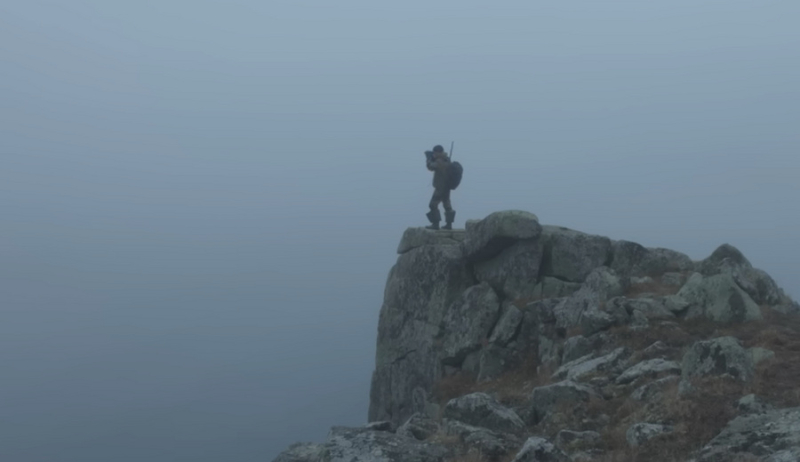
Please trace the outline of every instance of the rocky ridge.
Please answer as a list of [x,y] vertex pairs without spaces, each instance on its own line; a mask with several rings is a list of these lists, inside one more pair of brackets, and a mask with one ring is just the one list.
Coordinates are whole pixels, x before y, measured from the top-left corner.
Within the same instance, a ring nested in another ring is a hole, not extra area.
[[733,246],[723,244],[704,260],[694,261],[680,252],[592,235],[561,227],[541,225],[535,215],[522,211],[502,211],[468,223],[465,230],[439,231],[409,228],[398,245],[398,260],[389,273],[379,320],[375,369],[370,394],[369,424],[360,428],[334,428],[325,442],[296,444],[279,455],[275,462],[395,461],[491,461],[646,460],[650,461],[795,460],[800,451],[798,414],[800,409],[800,306],[789,298],[767,273],[755,267]]

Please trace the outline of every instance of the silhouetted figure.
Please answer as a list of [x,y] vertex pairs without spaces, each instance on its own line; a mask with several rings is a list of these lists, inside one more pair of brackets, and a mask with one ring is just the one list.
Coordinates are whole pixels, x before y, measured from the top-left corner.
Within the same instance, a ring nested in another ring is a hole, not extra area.
[[432,224],[426,228],[436,230],[440,229],[439,224],[441,217],[439,209],[439,203],[442,203],[445,213],[445,217],[446,225],[441,229],[452,229],[452,224],[455,217],[455,212],[452,207],[450,198],[451,186],[450,176],[451,172],[450,166],[451,166],[450,158],[441,145],[436,145],[432,151],[426,151],[426,164],[429,171],[434,171],[433,182],[434,192],[429,205],[430,210],[427,214],[427,217]]

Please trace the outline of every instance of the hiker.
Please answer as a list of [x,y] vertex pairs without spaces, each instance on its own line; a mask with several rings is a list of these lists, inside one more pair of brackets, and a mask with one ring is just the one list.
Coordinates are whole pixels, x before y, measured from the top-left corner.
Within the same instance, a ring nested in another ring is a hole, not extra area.
[[450,193],[452,184],[450,176],[450,168],[451,162],[449,157],[440,144],[433,148],[433,151],[426,151],[426,165],[429,170],[434,172],[433,181],[434,192],[429,205],[430,210],[426,215],[431,223],[426,229],[438,230],[441,219],[439,208],[439,203],[442,203],[445,213],[445,218],[446,224],[442,229],[450,230],[455,217],[455,212],[452,208],[450,197]]

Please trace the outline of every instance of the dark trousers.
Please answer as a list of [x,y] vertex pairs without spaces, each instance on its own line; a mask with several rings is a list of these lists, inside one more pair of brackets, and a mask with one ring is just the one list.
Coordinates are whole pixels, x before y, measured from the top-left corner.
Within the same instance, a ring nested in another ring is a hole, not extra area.
[[430,212],[428,215],[430,221],[435,223],[440,221],[439,204],[441,203],[446,213],[447,223],[452,222],[452,218],[454,214],[450,198],[450,189],[435,189],[429,204]]

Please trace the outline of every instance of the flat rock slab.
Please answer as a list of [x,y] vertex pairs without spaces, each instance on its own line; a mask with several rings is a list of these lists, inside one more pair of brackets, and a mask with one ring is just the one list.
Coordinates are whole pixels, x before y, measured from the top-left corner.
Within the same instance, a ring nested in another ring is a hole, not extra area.
[[402,254],[416,248],[428,245],[460,245],[466,238],[466,230],[430,230],[423,227],[414,227],[406,229],[401,239],[397,249],[397,254]]
[[[766,412],[766,413],[741,416],[734,419],[713,439],[702,449],[697,462],[724,462],[732,460],[739,455],[752,455],[767,460],[780,461],[784,457],[794,454],[800,454],[800,408],[796,407]],[[786,459],[796,461],[797,459]]]
[[456,436],[467,446],[477,448],[485,455],[492,457],[502,456],[519,447],[521,439],[513,434],[495,432],[486,428],[473,426],[457,421],[445,419],[443,423],[443,427],[447,435]]
[[538,437],[529,437],[512,462],[568,462],[570,459],[566,454],[546,439]]
[[606,372],[612,370],[620,365],[624,360],[628,352],[623,346],[605,355],[595,358],[591,358],[583,357],[570,363],[564,365],[553,374],[553,378],[557,380],[562,380],[567,379],[577,381],[585,377],[593,374]]
[[550,412],[561,406],[576,406],[589,401],[591,397],[596,396],[596,394],[590,387],[568,380],[553,384],[535,388],[532,392],[529,401],[531,423],[535,424],[541,421]]
[[478,392],[459,397],[449,401],[444,410],[444,418],[455,420],[471,425],[487,428],[494,431],[507,433],[518,434],[525,430],[525,424],[514,411],[498,403],[494,398],[487,394]]
[[618,385],[627,384],[633,382],[641,377],[650,376],[655,376],[662,373],[673,374],[681,374],[681,365],[673,361],[669,361],[659,358],[654,359],[643,361],[631,367],[623,372],[614,382]]
[[626,433],[626,439],[630,447],[634,448],[642,445],[648,441],[662,434],[673,432],[673,427],[667,425],[647,423],[638,423],[629,427]]
[[272,462],[395,462],[399,461],[410,462],[441,462],[448,453],[446,448],[437,444],[422,442],[412,438],[385,431],[380,431],[366,427],[333,427],[329,433],[326,442],[322,444],[307,443],[295,444],[277,456]]

